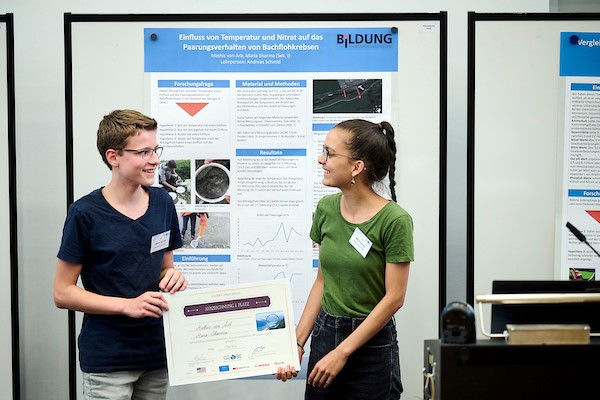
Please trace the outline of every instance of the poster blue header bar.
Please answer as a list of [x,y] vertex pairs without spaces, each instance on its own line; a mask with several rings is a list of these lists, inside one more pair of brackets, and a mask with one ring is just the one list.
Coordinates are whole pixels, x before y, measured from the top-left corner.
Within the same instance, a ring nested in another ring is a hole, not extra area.
[[230,88],[230,80],[158,80],[158,87],[177,88]]
[[392,32],[391,28],[358,28],[341,27],[337,28],[220,28],[144,28],[144,72],[398,72],[398,47],[397,32]]
[[600,76],[600,33],[578,32],[562,32],[560,40],[560,76]]
[[206,262],[223,263],[227,263],[231,261],[231,256],[227,254],[207,255],[185,254],[173,254],[174,262],[179,263],[187,262],[190,263],[201,263]]
[[336,124],[332,123],[314,123],[316,124],[312,124],[312,130],[315,132],[327,132],[334,128]]
[[571,197],[600,197],[600,190],[588,189],[569,189],[568,192],[568,196]]
[[306,149],[302,148],[296,149],[236,149],[236,156],[241,157],[289,157],[306,156]]
[[600,91],[600,83],[593,84],[583,83],[572,83],[571,86],[571,90],[576,91]]
[[257,87],[264,88],[295,88],[293,87],[301,88],[305,88],[307,84],[306,80],[236,80],[236,88],[253,88]]

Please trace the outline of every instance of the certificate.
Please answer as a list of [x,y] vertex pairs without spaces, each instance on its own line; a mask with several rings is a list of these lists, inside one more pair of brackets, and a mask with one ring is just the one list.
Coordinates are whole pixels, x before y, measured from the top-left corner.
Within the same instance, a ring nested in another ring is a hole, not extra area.
[[294,325],[294,321],[289,282],[285,279],[262,282],[258,282],[199,290],[188,290],[171,294],[167,293],[163,294],[169,305],[169,311],[163,314],[168,369],[171,386],[236,378],[256,376],[276,373],[278,367],[290,365],[300,370]]

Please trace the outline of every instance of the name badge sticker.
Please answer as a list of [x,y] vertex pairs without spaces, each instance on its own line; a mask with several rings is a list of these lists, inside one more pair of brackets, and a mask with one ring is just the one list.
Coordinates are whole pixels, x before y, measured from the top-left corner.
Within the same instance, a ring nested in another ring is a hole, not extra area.
[[165,231],[165,232],[155,235],[152,237],[150,253],[153,253],[160,250],[167,248],[169,244],[170,238],[170,231]]
[[369,251],[373,243],[369,240],[365,234],[357,227],[350,238],[349,243],[361,254],[364,259]]

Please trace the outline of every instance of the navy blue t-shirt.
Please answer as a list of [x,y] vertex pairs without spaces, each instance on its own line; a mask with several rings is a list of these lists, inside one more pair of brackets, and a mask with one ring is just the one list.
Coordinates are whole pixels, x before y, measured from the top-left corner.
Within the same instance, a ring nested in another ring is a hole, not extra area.
[[[63,236],[58,258],[71,263],[82,264],[81,280],[86,290],[97,294],[128,298],[134,298],[147,291],[157,291],[165,251],[182,247],[177,215],[171,198],[163,188],[143,187],[149,194],[149,206],[145,214],[135,221],[114,209],[106,200],[99,189],[95,190],[72,204],[69,208],[63,231]],[[80,364],[83,372],[108,372],[144,369],[148,370],[166,367],[166,361],[162,320],[150,317],[138,319],[120,315],[101,315],[85,313],[79,338]],[[151,253],[152,237],[170,231],[168,247]]]

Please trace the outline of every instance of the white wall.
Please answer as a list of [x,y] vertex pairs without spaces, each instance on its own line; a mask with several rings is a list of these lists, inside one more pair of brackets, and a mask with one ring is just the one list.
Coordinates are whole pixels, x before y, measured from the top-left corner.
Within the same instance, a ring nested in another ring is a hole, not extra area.
[[[448,11],[448,234],[447,252],[448,300],[463,300],[465,296],[466,236],[466,179],[467,11],[488,12],[547,12],[549,7],[549,0],[407,0],[400,2],[396,0],[347,0],[343,2],[324,2],[320,0],[305,0],[297,3],[268,0],[215,2],[186,0],[161,1],[157,0],[104,0],[95,2],[68,0],[41,1],[29,0],[1,0],[0,13],[13,13],[15,24],[17,139],[17,174],[20,305],[22,399],[42,399],[59,400],[68,399],[68,353],[67,312],[55,309],[52,300],[52,285],[56,255],[66,210],[66,199],[64,75],[63,14],[69,12],[78,14],[135,13],[378,13],[432,12]],[[233,385],[239,393],[260,395],[261,388],[257,381],[242,381]],[[407,392],[403,399],[422,398],[419,388],[420,382],[406,382]],[[231,397],[220,392],[223,386],[207,386],[207,394],[217,399]],[[297,381],[287,387],[300,399],[302,387]],[[403,369],[421,369],[421,365],[402,365]],[[274,392],[265,397],[279,397]]]

